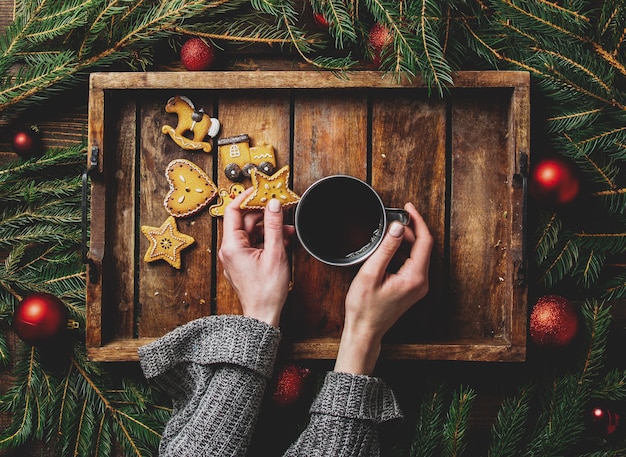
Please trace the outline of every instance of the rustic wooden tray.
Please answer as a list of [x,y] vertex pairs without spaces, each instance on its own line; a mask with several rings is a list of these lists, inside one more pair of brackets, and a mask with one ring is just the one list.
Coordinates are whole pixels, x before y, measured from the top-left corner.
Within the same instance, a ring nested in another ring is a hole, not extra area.
[[[195,318],[211,314],[241,313],[237,299],[222,273],[217,256],[222,222],[205,212],[178,221],[179,230],[194,237],[197,243],[183,252],[180,271],[163,262],[143,262],[148,240],[139,232],[142,225],[160,226],[168,216],[162,202],[169,188],[164,171],[173,158],[187,158],[204,169],[219,187],[229,187],[215,143],[212,153],[184,151],[161,131],[163,125],[176,125],[176,117],[163,109],[169,97],[183,94],[223,124],[218,138],[247,133],[253,145],[264,141],[274,146],[279,167],[290,164],[293,190],[300,194],[314,181],[329,174],[346,173],[371,182],[388,206],[400,206],[411,200],[423,214],[435,239],[431,268],[431,289],[427,297],[415,305],[386,336],[382,357],[404,359],[518,361],[525,360],[527,315],[524,248],[525,181],[529,154],[529,75],[524,72],[461,72],[455,76],[455,86],[442,98],[430,95],[420,82],[396,81],[378,72],[354,72],[341,79],[324,72],[292,71],[243,72],[95,73],[90,80],[89,130],[91,190],[90,237],[87,255],[87,348],[90,359],[102,361],[137,360],[136,348]],[[294,286],[283,314],[284,350],[287,357],[325,359],[336,356],[343,317],[343,298],[356,269],[325,266],[312,258],[296,242],[292,252]]]

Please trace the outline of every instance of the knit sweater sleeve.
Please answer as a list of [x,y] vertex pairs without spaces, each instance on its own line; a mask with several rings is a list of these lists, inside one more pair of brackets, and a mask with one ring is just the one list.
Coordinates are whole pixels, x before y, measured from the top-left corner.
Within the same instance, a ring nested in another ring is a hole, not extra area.
[[323,385],[310,410],[310,422],[298,439],[285,453],[285,457],[323,456],[344,457],[374,457],[380,455],[380,445],[378,436],[377,425],[386,421],[403,417],[396,399],[392,391],[380,378],[336,372],[328,372]]
[[208,456],[244,456],[250,443],[265,387],[272,371],[280,338],[279,330],[262,322],[241,316],[212,316],[198,319],[178,328],[150,344],[139,348],[140,363],[146,378],[160,385],[173,398],[173,411],[164,431],[158,454],[163,457]]

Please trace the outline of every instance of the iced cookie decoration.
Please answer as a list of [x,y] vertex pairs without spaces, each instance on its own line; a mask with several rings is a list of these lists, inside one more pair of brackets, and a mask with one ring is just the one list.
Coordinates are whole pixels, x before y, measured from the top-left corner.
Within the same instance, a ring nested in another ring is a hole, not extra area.
[[151,243],[145,254],[144,259],[145,262],[151,262],[159,260],[163,260],[167,262],[176,269],[180,269],[181,265],[181,251],[193,244],[195,240],[194,238],[178,231],[175,218],[170,215],[160,227],[144,226],[140,227],[142,232]]
[[294,205],[300,200],[299,196],[289,189],[288,184],[290,170],[288,165],[283,167],[271,176],[269,176],[255,169],[251,171],[252,184],[254,188],[253,192],[241,205],[241,209],[259,209],[264,208],[268,201],[273,198],[279,199],[283,207]]
[[[178,114],[178,123],[176,127],[165,125],[162,128],[162,132],[171,136],[172,140],[182,148],[188,150],[203,150],[208,153],[212,151],[212,146],[211,142],[205,141],[206,137],[214,138],[218,133],[220,129],[220,124],[217,118],[212,118],[201,109],[196,110],[191,100],[184,96],[176,95],[168,100],[165,108],[165,112]],[[190,133],[191,138],[185,136]]]
[[229,189],[221,188],[218,194],[218,204],[212,205],[209,209],[209,213],[215,217],[224,216],[224,211],[227,205],[231,203],[233,199],[234,199],[244,191],[245,187],[240,184],[236,183],[231,185]]
[[247,133],[235,136],[218,139],[218,148],[221,160],[224,165],[224,172],[227,178],[232,181],[239,181],[249,177],[251,169],[257,169],[270,176],[275,171],[276,165],[276,159],[273,145],[262,142],[253,147],[250,147],[250,139]]
[[170,189],[165,198],[164,203],[165,207],[169,214],[175,217],[186,217],[196,213],[209,204],[217,196],[217,188],[213,182],[205,172],[198,166],[192,162],[185,159],[174,159],[167,167],[165,174],[170,186]]

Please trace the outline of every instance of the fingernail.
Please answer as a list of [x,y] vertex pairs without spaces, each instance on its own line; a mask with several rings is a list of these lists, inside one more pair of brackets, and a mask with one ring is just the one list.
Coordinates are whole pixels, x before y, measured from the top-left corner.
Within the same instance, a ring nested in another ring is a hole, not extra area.
[[404,227],[401,223],[397,222],[394,222],[390,225],[389,230],[389,234],[394,237],[399,237],[403,235],[404,231]]
[[272,212],[277,213],[281,211],[281,204],[279,200],[277,199],[271,199],[268,203],[268,210]]

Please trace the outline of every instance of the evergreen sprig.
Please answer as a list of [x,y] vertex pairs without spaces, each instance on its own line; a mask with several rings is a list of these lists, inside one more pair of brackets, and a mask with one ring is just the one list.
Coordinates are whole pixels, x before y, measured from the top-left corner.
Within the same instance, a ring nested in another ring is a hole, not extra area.
[[413,439],[410,448],[410,457],[444,456],[449,457],[462,455],[467,443],[466,435],[471,409],[477,394],[471,388],[463,386],[453,393],[452,398],[447,401],[447,411],[443,409],[446,395],[446,385],[440,385],[431,392],[425,395],[421,405]]

